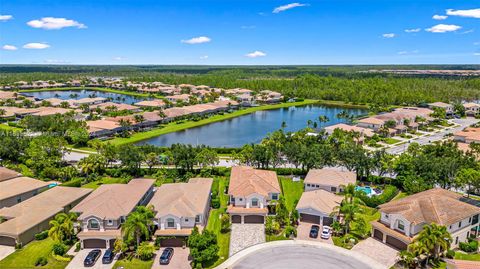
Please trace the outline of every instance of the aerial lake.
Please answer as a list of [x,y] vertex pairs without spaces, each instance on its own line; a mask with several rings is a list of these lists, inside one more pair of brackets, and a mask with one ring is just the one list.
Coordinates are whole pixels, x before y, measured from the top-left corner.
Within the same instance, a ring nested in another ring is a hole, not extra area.
[[92,90],[61,90],[57,91],[54,90],[50,91],[38,91],[21,93],[26,96],[30,96],[41,99],[56,98],[64,100],[71,99],[78,99],[90,97],[101,97],[110,99],[112,102],[132,104],[149,98],[146,98],[128,95],[115,93]]
[[213,147],[240,147],[246,144],[253,143],[259,143],[267,134],[272,132],[281,128],[282,122],[286,123],[285,131],[296,131],[305,128],[308,120],[317,121],[319,116],[324,115],[328,117],[330,121],[318,127],[324,127],[340,123],[346,122],[346,119],[337,119],[337,114],[345,110],[351,115],[362,115],[367,113],[367,109],[347,108],[329,106],[307,105],[308,106],[291,107],[272,110],[259,111],[227,120],[213,123],[181,131],[166,134],[137,143],[138,144],[150,144],[158,146],[169,146],[173,144],[178,143],[197,145],[203,144]]

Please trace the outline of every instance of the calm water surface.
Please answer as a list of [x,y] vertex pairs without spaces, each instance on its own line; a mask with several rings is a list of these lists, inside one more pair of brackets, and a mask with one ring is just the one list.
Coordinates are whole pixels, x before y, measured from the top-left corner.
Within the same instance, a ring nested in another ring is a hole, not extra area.
[[[148,99],[148,98],[139,97],[122,94],[91,90],[79,90],[57,91],[43,91],[23,93],[23,95],[32,96],[41,99],[56,98],[64,100],[71,99],[78,99],[90,97],[96,97],[111,98],[112,102],[132,104],[140,101]],[[74,97],[70,96],[72,95],[77,95]]]
[[368,112],[363,109],[349,109],[337,107],[318,106],[310,105],[308,106],[293,107],[271,110],[261,111],[227,120],[185,130],[163,135],[140,142],[137,144],[151,144],[159,146],[169,146],[176,143],[191,144],[202,144],[214,147],[240,147],[246,144],[253,143],[259,143],[267,134],[279,129],[284,121],[287,124],[286,131],[296,131],[305,128],[308,120],[317,121],[320,115],[324,115],[328,117],[330,121],[321,126],[323,127],[340,123],[346,121],[343,119],[339,119],[335,116],[345,109],[349,114],[358,115],[366,114]]

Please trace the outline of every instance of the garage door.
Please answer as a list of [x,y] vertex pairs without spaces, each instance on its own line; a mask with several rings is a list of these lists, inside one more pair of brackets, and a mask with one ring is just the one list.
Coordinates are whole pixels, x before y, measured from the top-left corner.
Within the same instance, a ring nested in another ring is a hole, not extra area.
[[383,234],[380,230],[376,230],[375,228],[374,233],[374,238],[379,239],[377,240],[383,241]]
[[331,226],[333,222],[333,218],[329,217],[323,217],[323,225],[330,226]]
[[4,236],[0,236],[0,245],[11,246],[15,246],[16,244],[16,240],[13,238]]
[[407,244],[393,237],[387,235],[386,239],[386,243],[391,246],[395,248],[400,250],[404,250],[407,249]]
[[244,216],[244,223],[264,223],[264,216],[254,215],[246,215],[248,216]]
[[86,239],[84,240],[83,241],[83,247],[86,248],[106,248],[106,240],[100,239]]
[[176,237],[178,238],[173,238],[163,239],[160,241],[160,245],[163,247],[181,247],[183,246],[185,241],[184,238],[180,237]]
[[241,223],[241,216],[239,215],[233,215],[231,219],[232,219],[232,223]]
[[300,216],[300,220],[303,222],[311,223],[315,224],[319,224],[320,222],[320,216],[313,215],[301,213]]

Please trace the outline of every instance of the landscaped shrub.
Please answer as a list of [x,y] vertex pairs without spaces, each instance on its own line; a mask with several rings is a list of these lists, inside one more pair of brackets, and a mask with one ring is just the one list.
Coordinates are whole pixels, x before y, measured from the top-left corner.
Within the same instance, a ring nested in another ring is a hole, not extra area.
[[75,245],[75,252],[76,252],[80,251],[81,247],[80,241],[79,243],[78,241]]
[[299,168],[276,168],[274,169],[273,169],[277,174],[278,175],[305,175],[305,171]]
[[54,254],[57,255],[62,256],[66,253],[67,249],[67,246],[62,243],[55,243],[52,248]]
[[462,251],[469,252],[476,252],[478,249],[478,245],[479,245],[478,241],[469,239],[469,242],[460,242],[459,246]]
[[455,251],[450,249],[450,250],[447,251],[446,256],[447,258],[452,259],[455,257]]
[[397,187],[391,185],[387,185],[384,189],[381,195],[374,195],[370,197],[368,197],[366,193],[362,191],[357,191],[356,194],[367,206],[372,207],[374,208],[391,200],[398,194],[398,190]]
[[46,231],[43,231],[39,233],[35,234],[35,239],[38,240],[42,240],[47,238],[48,236],[48,230],[44,230]]
[[231,224],[230,222],[230,218],[228,214],[222,214],[221,219],[221,231],[222,233],[226,233],[230,228]]
[[297,229],[296,231],[295,227],[291,226],[287,226],[285,229],[285,237],[289,238],[291,234],[292,235],[294,236],[292,237],[297,237]]
[[147,261],[151,259],[152,259],[155,251],[155,247],[147,242],[142,242],[138,248],[137,247],[136,253],[140,260]]
[[47,258],[45,257],[38,257],[35,263],[35,266],[45,266],[48,262]]
[[280,225],[276,220],[275,222],[275,218],[271,216],[268,216],[266,220],[265,229],[266,234],[269,235],[274,235],[279,233],[280,229]]
[[78,178],[74,179],[70,181],[62,183],[61,186],[72,187],[81,187],[81,184],[83,180],[82,178]]
[[211,200],[211,204],[212,208],[217,209],[220,207],[220,202],[219,198],[215,198]]

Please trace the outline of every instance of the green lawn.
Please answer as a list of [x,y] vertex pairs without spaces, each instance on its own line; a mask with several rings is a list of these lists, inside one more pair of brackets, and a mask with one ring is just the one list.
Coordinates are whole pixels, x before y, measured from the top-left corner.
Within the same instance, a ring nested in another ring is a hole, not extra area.
[[455,255],[455,259],[462,260],[479,261],[480,261],[480,253],[473,254],[469,254],[458,252],[456,252]]
[[125,259],[119,260],[114,264],[113,268],[123,267],[125,269],[150,269],[152,266],[154,261],[153,260],[153,259],[149,261],[144,261],[134,258],[130,259]]
[[390,145],[395,144],[401,142],[400,140],[392,138],[386,138],[382,139],[383,142]]
[[127,138],[122,138],[118,137],[107,141],[115,145],[120,145],[125,144],[134,143],[151,138],[166,134],[200,126],[237,117],[248,114],[258,111],[263,110],[268,110],[281,108],[293,106],[300,106],[305,105],[314,104],[318,102],[317,100],[306,100],[301,102],[283,103],[271,105],[266,105],[238,110],[231,113],[226,113],[222,115],[215,115],[208,118],[197,121],[189,121],[177,123],[178,122],[172,122],[167,124],[162,127],[155,128],[149,131],[141,132],[136,133]]
[[226,177],[215,178],[214,186],[218,186],[218,191],[220,199],[220,208],[211,210],[206,229],[214,232],[217,236],[217,241],[219,248],[218,254],[219,258],[216,262],[208,266],[208,268],[213,268],[217,266],[228,258],[229,252],[230,232],[226,233],[221,233],[221,223],[220,218],[221,214],[225,213],[227,208],[228,200],[228,195],[224,194],[224,191],[226,187],[227,181]]
[[367,228],[365,229],[369,231],[371,230],[371,226],[370,222],[373,221],[380,219],[381,213],[376,209],[365,206],[362,206],[363,212],[359,214],[359,217],[363,218],[365,220]]
[[392,200],[393,202],[393,200],[397,200],[405,197],[409,195],[408,194],[404,192],[400,191],[399,192]]
[[292,179],[290,178],[283,177],[279,177],[283,196],[285,197],[286,205],[289,211],[295,210],[294,209],[295,203],[299,200],[303,192],[304,187],[303,182],[303,180],[296,182],[292,181]]
[[40,241],[34,241],[28,244],[23,248],[14,252],[1,261],[0,262],[0,268],[5,269],[15,268],[30,269],[39,268],[34,265],[36,261],[39,257],[46,257],[49,263],[45,266],[40,268],[57,269],[63,269],[68,265],[68,261],[58,261],[51,255],[54,242],[52,239],[48,238]]
[[120,183],[124,183],[124,179],[120,178],[104,177],[100,180],[91,182],[84,185],[81,187],[87,188],[96,189],[100,186],[104,184],[111,184]]
[[10,126],[6,124],[0,124],[0,129],[3,130],[8,131],[19,132],[23,130],[23,129],[15,127]]

